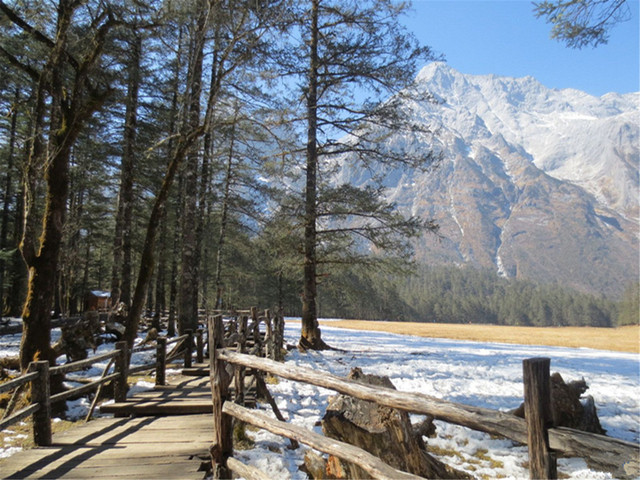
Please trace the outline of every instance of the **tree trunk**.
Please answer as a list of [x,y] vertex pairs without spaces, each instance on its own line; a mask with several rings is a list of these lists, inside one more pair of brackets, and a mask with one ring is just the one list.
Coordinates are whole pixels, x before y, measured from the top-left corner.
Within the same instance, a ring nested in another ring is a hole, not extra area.
[[301,337],[299,343],[300,349],[312,349],[317,350],[329,348],[322,339],[317,317],[317,259],[316,255],[317,233],[316,227],[317,215],[317,177],[318,163],[317,128],[318,72],[318,30],[319,0],[312,0],[311,23],[310,58],[308,82],[307,103],[307,126],[306,171],[305,209],[304,226],[304,280],[302,300],[302,322]]
[[146,297],[146,291],[152,276],[154,265],[155,240],[165,204],[177,170],[194,142],[203,134],[203,127],[198,127],[187,134],[181,136],[166,173],[162,185],[152,209],[147,228],[143,250],[141,255],[140,268],[132,302],[126,323],[124,338],[127,342],[130,350],[132,348],[136,337],[139,323]]
[[[14,157],[17,129],[17,119],[19,110],[18,106],[20,101],[20,90],[16,87],[11,117],[9,144],[9,148],[6,171],[5,184],[3,199],[3,207],[0,231],[0,250],[3,254],[8,245],[8,231],[13,180],[12,176],[14,165]],[[4,259],[0,259],[0,317],[5,313],[5,292],[4,288],[7,263]]]
[[[198,281],[199,260],[196,230],[197,221],[198,179],[199,152],[193,147],[187,156],[184,172],[185,191],[183,218],[181,270],[180,271],[178,328],[181,334],[190,329],[194,331],[197,329]],[[189,74],[191,79],[188,95],[188,128],[194,128],[200,124],[200,102],[202,90],[202,81],[205,33],[207,22],[208,7],[206,1],[200,0],[198,7],[198,15],[190,61]]]
[[[37,81],[38,85],[33,114],[33,132],[28,160],[25,193],[25,228],[20,245],[21,252],[28,266],[29,276],[26,301],[23,310],[23,332],[20,350],[21,368],[25,369],[31,361],[41,359],[55,363],[55,356],[50,346],[50,311],[54,296],[54,282],[63,235],[69,187],[69,165],[71,149],[86,121],[100,108],[110,93],[110,89],[85,91],[88,73],[99,59],[106,33],[114,25],[110,16],[98,27],[90,40],[93,47],[91,54],[84,58],[76,70],[70,86],[66,81],[64,73],[68,32],[72,27],[74,11],[80,4],[61,1],[57,9],[57,23],[55,40],[46,63]],[[44,165],[46,187],[45,208],[42,223],[42,232],[37,250],[33,222],[33,187],[36,178],[35,171],[38,165]],[[49,104],[49,146],[45,149],[42,140],[47,106]]]
[[237,118],[237,111],[233,122],[225,175],[224,192],[224,196],[222,200],[220,226],[217,249],[215,281],[216,295],[216,309],[222,308],[222,297],[223,291],[222,280],[222,276],[224,252],[223,253],[228,222],[228,213],[230,197],[230,191],[232,179],[232,171],[234,150],[235,138],[235,126]]
[[[61,77],[63,54],[74,9],[60,3],[58,11],[56,43],[39,78],[34,115],[34,133],[28,161],[29,179],[30,187],[35,183],[35,170],[37,165],[41,163],[45,165],[45,179],[47,188],[39,250],[36,250],[34,231],[29,228],[25,229],[21,243],[21,251],[28,266],[29,275],[26,300],[22,311],[23,331],[20,348],[20,360],[21,368],[24,372],[32,360],[48,360],[51,364],[55,364],[55,355],[50,346],[50,331],[51,309],[54,297],[56,273],[66,211],[66,205],[69,186],[69,178],[68,174],[71,143],[65,141],[65,136],[72,133],[68,124],[63,124],[62,119],[61,103],[64,99],[62,90]],[[44,148],[42,138],[44,125],[47,92],[51,97],[50,125],[51,133],[49,149]],[[25,225],[33,225],[33,189],[27,186],[26,192],[28,197],[25,201]],[[47,151],[55,152],[51,157],[47,157]]]
[[[27,274],[26,264],[18,248],[12,256],[11,260],[10,271],[11,282],[8,297],[8,315],[12,317],[18,317],[21,313],[26,294]],[[20,190],[16,202],[16,216],[13,237],[13,245],[19,246],[23,234],[24,226],[24,209],[25,183],[21,182]]]
[[135,37],[131,43],[131,52],[127,93],[124,132],[124,147],[121,166],[120,188],[116,232],[114,243],[114,272],[119,271],[119,279],[114,274],[112,282],[112,298],[117,299],[129,306],[131,300],[132,244],[132,226],[134,199],[135,150],[137,131],[137,113],[140,84],[140,67],[142,47],[142,38],[136,33]]
[[[331,400],[322,421],[322,429],[325,436],[359,447],[376,456],[389,465],[399,470],[431,479],[464,479],[472,477],[448,466],[427,453],[425,444],[421,434],[414,432],[407,412],[394,409],[345,395],[335,395]],[[361,479],[371,477],[368,473],[355,464],[330,456],[326,467],[338,478]],[[387,376],[365,375],[358,367],[352,370],[347,378],[364,384],[394,389],[395,387]]]
[[[209,16],[209,4],[205,0],[201,0],[199,4],[199,11],[198,24],[195,34],[194,42],[196,54],[192,58],[189,77],[187,84],[187,98],[186,103],[189,117],[177,142],[163,182],[153,207],[147,228],[143,250],[141,255],[140,268],[133,299],[129,313],[124,337],[131,349],[135,340],[148,286],[153,272],[154,260],[155,242],[159,225],[170,189],[177,171],[183,161],[194,149],[194,145],[205,132],[209,125],[200,125],[199,110],[199,103],[201,87],[202,61],[207,23]],[[197,292],[184,292],[185,286],[181,284],[181,300],[189,298],[193,302],[194,294],[197,301]],[[184,322],[180,322],[179,327],[186,330],[192,326]],[[186,216],[188,212],[184,212],[183,219],[189,227]],[[193,306],[197,313],[197,303],[188,303]],[[197,315],[192,317],[193,323],[197,322]],[[179,321],[185,312],[181,310]],[[187,249],[183,244],[183,251]]]
[[160,331],[161,327],[160,320],[165,307],[165,290],[167,247],[167,214],[165,208],[161,222],[160,245],[159,249],[161,251],[157,269],[155,292],[154,316],[153,317],[152,327]]
[[[169,313],[167,335],[171,337],[175,336],[176,330],[176,309],[178,266],[178,258],[179,252],[182,215],[183,182],[181,175],[179,175],[178,186],[178,197],[176,201],[176,208],[171,259],[170,285],[169,300]],[[180,81],[183,53],[183,29],[181,25],[179,30],[176,66],[174,74],[169,133],[172,137],[177,131],[178,103]],[[173,139],[168,142],[167,154],[171,155],[173,151]]]
[[176,216],[173,230],[174,234],[171,259],[172,257],[170,278],[169,309],[168,328],[167,335],[171,337],[175,336],[176,332],[177,291],[178,269],[178,262],[182,220],[182,179],[180,176],[178,188],[178,198],[176,204]]

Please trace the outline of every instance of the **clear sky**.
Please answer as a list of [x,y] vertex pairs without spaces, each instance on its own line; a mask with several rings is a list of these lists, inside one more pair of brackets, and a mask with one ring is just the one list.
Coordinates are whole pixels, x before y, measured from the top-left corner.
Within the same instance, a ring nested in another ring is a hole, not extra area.
[[420,41],[444,56],[449,65],[462,73],[473,74],[494,74],[513,77],[533,76],[548,88],[575,88],[597,96],[610,92],[626,93],[640,90],[640,47],[639,20],[640,0],[627,0],[633,16],[629,21],[617,25],[611,29],[608,44],[597,47],[586,47],[580,50],[568,48],[563,43],[550,39],[551,26],[542,18],[538,19],[533,14],[533,6],[530,0],[413,0],[413,11],[404,22]]

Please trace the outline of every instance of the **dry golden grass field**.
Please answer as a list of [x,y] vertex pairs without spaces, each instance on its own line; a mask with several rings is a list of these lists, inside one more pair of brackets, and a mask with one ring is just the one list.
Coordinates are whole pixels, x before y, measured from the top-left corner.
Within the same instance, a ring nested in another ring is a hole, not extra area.
[[321,319],[320,323],[335,327],[359,330],[380,331],[401,334],[408,334],[427,337],[437,338],[532,345],[564,346],[577,348],[582,347],[625,352],[640,353],[640,325],[615,328],[576,327],[528,327],[462,324],[417,323],[351,320],[332,320],[324,323]]

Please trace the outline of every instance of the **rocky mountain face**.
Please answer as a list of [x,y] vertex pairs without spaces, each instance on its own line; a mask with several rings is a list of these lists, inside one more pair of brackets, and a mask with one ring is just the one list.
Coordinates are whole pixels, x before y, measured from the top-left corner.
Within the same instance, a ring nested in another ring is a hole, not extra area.
[[[462,74],[442,63],[433,63],[424,68],[416,78],[419,88],[432,93],[439,102],[405,100],[403,108],[414,121],[428,125],[437,131],[434,141],[418,133],[397,133],[388,139],[389,145],[418,153],[433,148],[442,152],[442,161],[431,171],[405,169],[386,172],[385,183],[390,197],[404,212],[439,222],[441,239],[429,234],[416,244],[417,260],[431,264],[469,264],[491,268],[503,276],[557,283],[590,292],[618,296],[627,284],[639,277],[639,224],[640,92],[622,95],[613,93],[597,98],[580,91],[548,89],[531,77],[517,79],[495,76],[475,76]],[[368,173],[345,160],[337,181],[361,184],[368,182]]]

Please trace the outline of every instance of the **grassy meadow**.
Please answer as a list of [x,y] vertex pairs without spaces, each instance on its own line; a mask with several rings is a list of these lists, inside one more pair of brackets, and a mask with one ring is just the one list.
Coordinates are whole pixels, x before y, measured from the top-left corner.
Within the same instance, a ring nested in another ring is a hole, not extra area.
[[640,353],[640,325],[611,328],[577,327],[530,327],[466,324],[451,324],[350,320],[336,320],[324,321],[320,320],[321,325],[360,330],[380,331],[399,334],[408,334],[426,337],[485,342],[511,343],[515,344],[559,346],[578,348],[582,347],[623,352]]

